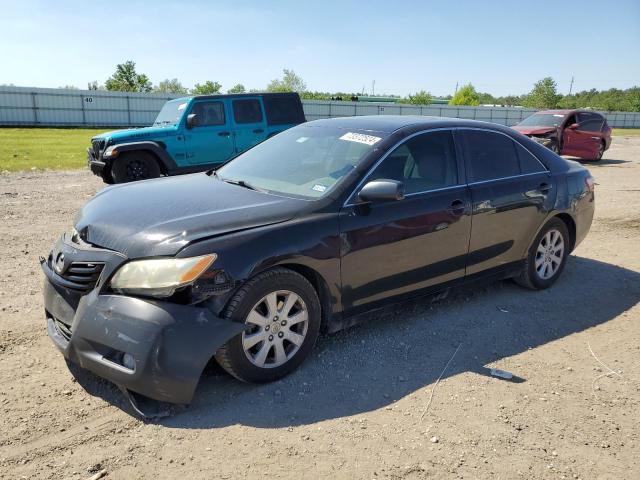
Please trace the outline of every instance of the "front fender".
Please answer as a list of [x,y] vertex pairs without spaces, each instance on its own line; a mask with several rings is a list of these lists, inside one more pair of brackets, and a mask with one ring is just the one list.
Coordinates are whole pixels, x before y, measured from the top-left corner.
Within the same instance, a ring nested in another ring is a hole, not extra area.
[[104,154],[104,160],[109,159],[111,164],[118,161],[118,158],[124,153],[138,151],[146,151],[154,155],[164,166],[167,171],[176,169],[177,165],[175,161],[159,143],[152,141],[140,141],[138,142],[131,142],[113,145],[109,147],[118,152],[118,155],[114,157],[109,157]]

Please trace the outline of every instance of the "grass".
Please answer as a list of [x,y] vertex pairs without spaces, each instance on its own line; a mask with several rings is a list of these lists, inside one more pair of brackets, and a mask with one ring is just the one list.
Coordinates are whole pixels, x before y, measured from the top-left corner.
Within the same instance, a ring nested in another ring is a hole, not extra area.
[[40,128],[0,128],[0,172],[7,171],[20,171],[54,169],[74,169],[86,167],[86,150],[90,145],[90,137],[108,130],[104,129]]
[[612,135],[615,136],[640,136],[640,128],[613,128],[612,131]]
[[[90,146],[90,137],[108,130],[104,129],[42,128],[0,128],[0,172],[7,171],[20,171],[54,169],[58,170],[82,168],[86,166],[86,148]],[[640,129],[618,129],[613,129],[613,136],[640,136]]]

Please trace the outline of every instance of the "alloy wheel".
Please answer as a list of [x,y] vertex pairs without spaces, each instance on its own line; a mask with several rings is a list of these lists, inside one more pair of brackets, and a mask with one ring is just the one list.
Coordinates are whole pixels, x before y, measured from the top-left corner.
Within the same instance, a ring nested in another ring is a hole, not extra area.
[[255,304],[246,318],[246,322],[251,328],[242,333],[242,344],[244,352],[249,361],[260,368],[274,368],[283,365],[296,354],[304,342],[309,323],[309,315],[307,307],[301,297],[295,293],[287,290],[280,290],[268,294]]
[[561,266],[564,256],[564,240],[560,231],[555,229],[550,229],[541,239],[536,251],[535,264],[535,269],[537,274],[540,279],[547,280],[554,276]]
[[146,163],[139,160],[132,160],[127,164],[126,169],[127,178],[131,181],[139,180],[148,178],[148,174],[147,167]]

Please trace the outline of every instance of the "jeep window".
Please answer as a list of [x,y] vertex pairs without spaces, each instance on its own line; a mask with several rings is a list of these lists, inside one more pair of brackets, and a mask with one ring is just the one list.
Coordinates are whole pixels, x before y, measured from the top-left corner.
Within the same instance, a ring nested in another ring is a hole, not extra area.
[[223,102],[219,101],[204,101],[195,103],[192,108],[190,113],[196,115],[195,122],[195,126],[199,127],[208,126],[215,126],[224,125],[226,122]]
[[153,126],[174,125],[179,122],[185,110],[187,102],[183,99],[168,101],[162,108],[155,120]]
[[349,131],[339,128],[301,125],[285,131],[265,141],[240,155],[217,171],[216,176],[221,180],[232,182],[243,182],[257,189],[302,198],[319,198],[326,194],[343,179],[386,134],[375,132]]
[[517,125],[522,126],[529,126],[552,127],[556,127],[560,125],[563,121],[564,115],[560,114],[533,114],[522,121]]
[[241,100],[233,100],[233,109],[235,122],[239,124],[256,123],[262,122],[263,117],[260,102],[255,99],[245,99]]
[[292,96],[274,97],[265,96],[263,98],[267,119],[268,125],[296,124],[304,121],[304,115],[301,109],[301,105],[297,97]]

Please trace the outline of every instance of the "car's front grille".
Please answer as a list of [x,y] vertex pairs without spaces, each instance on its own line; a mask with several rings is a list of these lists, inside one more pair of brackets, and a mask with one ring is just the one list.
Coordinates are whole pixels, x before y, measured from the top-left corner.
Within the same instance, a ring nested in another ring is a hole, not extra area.
[[99,158],[101,152],[104,148],[105,144],[105,140],[92,140],[92,146],[95,159]]
[[53,264],[53,255],[50,255],[48,261],[49,267],[57,273],[60,277],[69,282],[69,287],[82,291],[87,292],[94,288],[104,267],[104,263],[90,262],[72,262],[64,271],[60,272],[56,270]]

